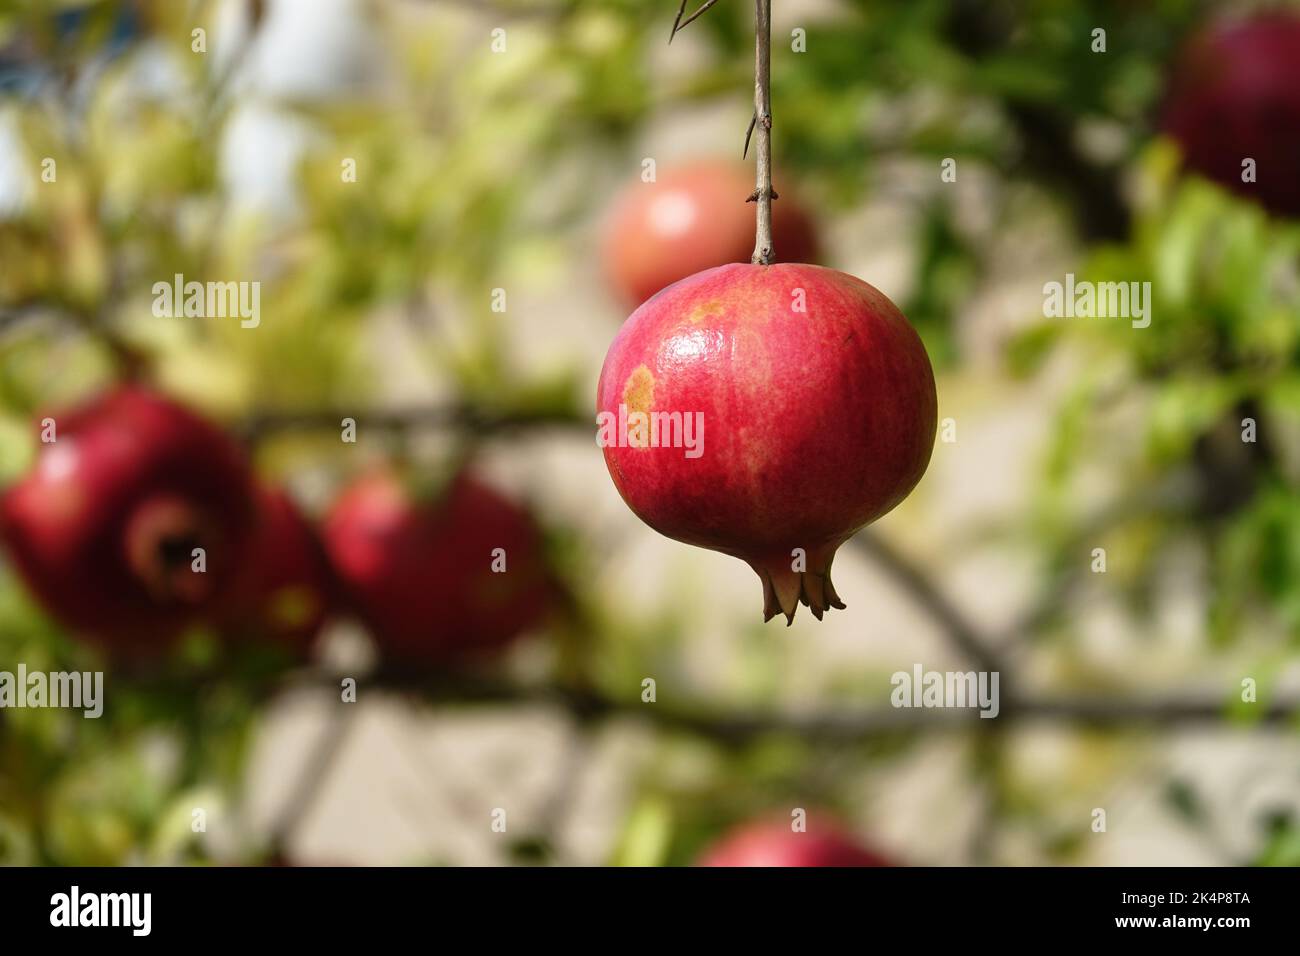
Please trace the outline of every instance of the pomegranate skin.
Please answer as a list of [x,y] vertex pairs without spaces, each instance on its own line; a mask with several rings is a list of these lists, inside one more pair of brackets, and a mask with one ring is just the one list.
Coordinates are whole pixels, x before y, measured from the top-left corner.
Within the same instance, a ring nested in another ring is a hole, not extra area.
[[[1163,128],[1180,144],[1187,167],[1241,195],[1252,197],[1273,213],[1288,217],[1300,217],[1300,16],[1277,11],[1246,19],[1220,22],[1195,35],[1186,46],[1173,72],[1164,107]],[[1257,183],[1242,182],[1242,161],[1247,158],[1255,159]]]
[[[849,536],[898,505],[927,468],[935,437],[937,400],[930,362],[917,334],[887,297],[860,279],[809,264],[730,265],[707,270],[671,286],[638,308],[625,323],[608,351],[597,389],[598,425],[616,419],[621,412],[679,413],[704,425],[698,456],[619,428],[597,434],[610,475],[629,508],[651,527],[676,540],[740,557],[750,563],[764,582],[765,621],[782,612],[790,623],[801,601],[820,619],[827,607],[844,608],[828,576],[835,551]],[[794,549],[801,549],[807,564],[798,568]]]
[[[544,562],[542,536],[526,510],[469,474],[462,471],[437,500],[417,501],[396,477],[387,473],[370,474],[344,491],[328,515],[323,528],[324,544],[349,602],[369,628],[382,654],[394,660],[438,664],[485,656],[502,649],[545,617],[552,593]],[[493,551],[499,548],[505,551],[506,571],[492,571]]]
[[834,828],[810,829],[802,834],[792,831],[788,823],[776,821],[745,824],[731,831],[702,854],[696,865],[708,867],[878,867],[892,865],[888,860],[863,847],[850,837]]
[[277,644],[298,653],[305,653],[312,646],[332,608],[335,588],[332,574],[322,545],[315,531],[284,489],[262,486],[257,489],[257,523],[249,560],[249,569],[232,604],[236,609],[226,631],[237,639],[249,639]]
[[[135,385],[111,390],[70,411],[48,415],[55,421],[56,441],[42,445],[32,472],[5,492],[0,504],[0,534],[16,568],[45,609],[74,633],[123,653],[145,652],[169,643],[188,625],[215,618],[241,575],[253,529],[252,479],[240,448],[213,424],[164,397]],[[192,552],[198,546],[205,551],[206,571],[193,571]]]
[[[674,282],[710,267],[750,260],[754,246],[755,208],[743,200],[755,190],[753,169],[737,162],[701,161],[663,172],[654,183],[635,182],[621,197],[610,220],[605,247],[605,269],[611,285],[629,305],[638,304]],[[816,261],[818,243],[812,220],[793,193],[777,183],[778,200],[773,203],[773,244],[780,262]]]

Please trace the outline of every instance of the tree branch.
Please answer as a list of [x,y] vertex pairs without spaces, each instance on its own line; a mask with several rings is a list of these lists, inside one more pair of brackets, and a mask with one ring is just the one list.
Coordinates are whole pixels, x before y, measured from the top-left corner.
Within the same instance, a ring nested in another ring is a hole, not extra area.
[[[283,858],[294,833],[300,825],[341,755],[347,738],[355,725],[354,708],[338,700],[336,695],[334,709],[304,761],[287,797],[271,823],[268,843],[272,857]],[[337,681],[333,687],[337,693]]]
[[[660,702],[642,703],[639,686],[622,697],[551,683],[520,683],[501,678],[460,675],[421,675],[407,669],[385,668],[358,679],[359,689],[376,688],[412,694],[438,706],[476,706],[523,703],[552,705],[569,713],[581,726],[611,719],[632,719],[648,722],[657,727],[700,735],[728,745],[742,745],[764,734],[788,734],[820,742],[854,742],[888,734],[945,731],[996,731],[1011,723],[1037,722],[1070,724],[1100,730],[1229,723],[1225,698],[1130,698],[1115,696],[1028,695],[1021,697],[1003,692],[998,718],[981,718],[976,708],[911,708],[886,706],[814,712],[782,712]],[[1289,698],[1259,705],[1250,727],[1272,726],[1300,719],[1300,699]],[[309,674],[300,679],[337,690],[337,674]]]
[[386,431],[401,431],[411,429],[457,429],[479,433],[490,433],[528,428],[592,429],[594,434],[595,422],[572,411],[552,409],[497,412],[466,404],[449,403],[442,405],[418,406],[394,409],[349,409],[345,408],[289,410],[268,409],[254,412],[240,425],[239,432],[246,441],[255,443],[277,433],[289,431],[338,431],[346,418],[354,419],[359,429],[371,428]]
[[25,304],[10,308],[0,308],[0,332],[5,332],[9,327],[19,325],[26,321],[37,317],[50,311],[46,305],[40,302]]
[[992,640],[981,632],[951,601],[936,588],[925,573],[882,539],[866,530],[851,539],[853,546],[876,564],[939,625],[950,642],[973,663],[983,670],[1007,672],[1007,663],[999,651],[995,650]]

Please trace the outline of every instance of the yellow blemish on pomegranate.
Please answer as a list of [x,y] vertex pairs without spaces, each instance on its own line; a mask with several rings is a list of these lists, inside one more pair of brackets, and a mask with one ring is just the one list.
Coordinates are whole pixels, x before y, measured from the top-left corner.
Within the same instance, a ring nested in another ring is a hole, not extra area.
[[638,411],[649,414],[653,407],[655,379],[647,366],[643,364],[637,367],[631,374],[626,382],[623,394],[623,402],[627,406],[629,413]]
[[626,407],[629,418],[628,437],[628,444],[633,447],[649,447],[648,426],[637,427],[637,423],[630,419],[635,412],[644,415],[647,422],[654,406],[654,377],[647,366],[643,364],[633,371],[626,382],[623,393],[623,403]]
[[318,600],[309,588],[289,586],[278,590],[271,597],[268,608],[270,618],[283,627],[298,627],[309,621],[318,610]]
[[696,305],[688,315],[687,320],[693,324],[698,324],[705,320],[719,317],[723,310],[723,303],[716,298]]

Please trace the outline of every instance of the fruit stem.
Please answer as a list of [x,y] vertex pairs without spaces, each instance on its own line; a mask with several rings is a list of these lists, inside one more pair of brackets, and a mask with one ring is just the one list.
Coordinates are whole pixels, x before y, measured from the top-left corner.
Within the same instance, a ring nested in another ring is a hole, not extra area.
[[757,202],[756,229],[756,241],[751,263],[764,265],[771,264],[774,258],[771,221],[771,203],[775,196],[772,189],[771,162],[770,55],[771,39],[771,0],[755,0],[755,28],[756,32],[755,61],[754,128],[757,137],[756,160],[757,172],[755,193],[751,198]]

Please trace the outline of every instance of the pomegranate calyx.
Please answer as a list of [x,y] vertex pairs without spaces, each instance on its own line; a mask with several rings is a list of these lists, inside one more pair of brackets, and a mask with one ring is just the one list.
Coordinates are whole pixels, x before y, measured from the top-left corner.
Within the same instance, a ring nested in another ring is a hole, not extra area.
[[809,608],[819,621],[829,609],[846,609],[845,605],[836,592],[830,577],[831,564],[840,542],[836,542],[832,547],[810,550],[803,561],[782,554],[774,559],[754,560],[749,562],[762,581],[764,592],[764,623],[781,613],[785,615],[788,626],[792,625],[799,603]]
[[208,524],[188,502],[172,496],[160,496],[142,504],[127,524],[125,535],[126,560],[133,573],[154,599],[162,603],[198,603],[209,595],[209,586],[203,575],[195,573],[191,566],[194,552],[210,543],[211,536]]

